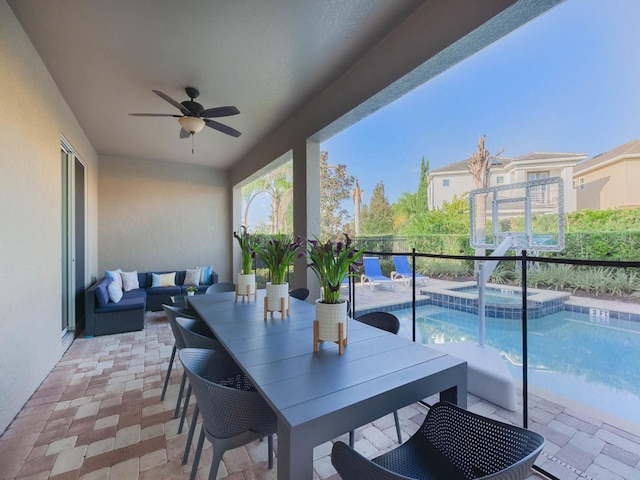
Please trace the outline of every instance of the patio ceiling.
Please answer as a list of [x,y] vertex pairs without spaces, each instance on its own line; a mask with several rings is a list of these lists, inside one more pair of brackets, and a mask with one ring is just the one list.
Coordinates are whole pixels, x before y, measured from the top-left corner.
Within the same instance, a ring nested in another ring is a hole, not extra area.
[[[424,2],[420,0],[242,0],[191,0],[184,2],[165,0],[105,1],[68,0],[7,0],[98,154],[206,165],[222,168],[228,168],[348,69],[353,63]],[[130,112],[177,113],[176,109],[151,92],[161,90],[178,101],[187,100],[184,89],[188,85],[201,90],[197,101],[207,107],[236,105],[242,114],[219,120],[243,133],[237,139],[207,128],[195,136],[195,154],[191,154],[191,140],[180,140],[177,119],[130,117]]]

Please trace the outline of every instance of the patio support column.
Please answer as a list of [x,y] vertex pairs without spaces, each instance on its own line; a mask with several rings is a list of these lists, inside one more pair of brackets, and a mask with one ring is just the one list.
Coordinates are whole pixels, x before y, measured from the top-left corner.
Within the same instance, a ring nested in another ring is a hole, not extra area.
[[[306,239],[320,236],[320,143],[311,140],[303,139],[295,142],[293,148],[293,220],[294,232],[302,236]],[[296,261],[294,265],[293,286],[298,287],[307,287],[310,291],[309,301],[312,301],[319,297],[319,285],[312,271],[306,268],[306,260],[303,258]]]

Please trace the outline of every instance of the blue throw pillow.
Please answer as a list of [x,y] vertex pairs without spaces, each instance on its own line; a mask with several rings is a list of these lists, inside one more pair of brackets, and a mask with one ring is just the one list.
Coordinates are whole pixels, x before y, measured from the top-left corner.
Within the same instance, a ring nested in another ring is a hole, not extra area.
[[120,269],[116,269],[118,270],[111,270],[113,271],[107,270],[105,271],[105,275],[107,278],[111,278],[114,283],[115,283],[121,290],[123,285],[122,282],[121,274],[122,270]]
[[197,267],[195,268],[200,268],[201,273],[200,282],[201,285],[211,285],[212,281],[211,283],[212,266],[208,266],[206,267]]

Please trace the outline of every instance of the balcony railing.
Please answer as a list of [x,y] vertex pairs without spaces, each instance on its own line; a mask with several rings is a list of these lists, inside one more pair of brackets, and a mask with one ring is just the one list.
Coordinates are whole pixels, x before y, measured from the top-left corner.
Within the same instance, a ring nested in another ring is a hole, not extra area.
[[[356,278],[343,293],[351,299],[356,316],[370,310],[390,311],[398,316],[402,325],[400,333],[418,342],[445,349],[456,343],[466,342],[476,347],[483,334],[486,348],[497,351],[501,368],[513,379],[517,393],[517,422],[524,427],[546,429],[529,409],[529,396],[553,398],[578,412],[584,412],[584,418],[612,422],[623,431],[636,432],[640,430],[640,341],[640,269],[640,262],[617,262],[562,259],[542,256],[532,260],[525,250],[514,256],[492,257],[500,263],[485,286],[480,300],[474,272],[479,262],[488,261],[488,257],[418,253],[415,249],[400,250],[410,242],[405,238],[377,237],[367,241],[387,248],[365,251],[365,256],[379,256],[384,274],[391,277],[393,255],[406,255],[413,270],[429,274],[430,265],[450,263],[452,274],[431,274],[427,285],[396,281],[393,290],[382,284],[372,289],[362,286]],[[484,299],[484,333],[478,323]],[[548,449],[558,448],[550,441]]]

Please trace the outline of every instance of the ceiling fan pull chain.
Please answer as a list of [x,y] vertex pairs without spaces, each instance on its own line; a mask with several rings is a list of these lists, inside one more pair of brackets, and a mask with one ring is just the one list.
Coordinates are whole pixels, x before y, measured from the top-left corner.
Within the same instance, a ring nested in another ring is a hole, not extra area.
[[192,156],[194,153],[194,135],[192,132],[191,136],[192,142]]

